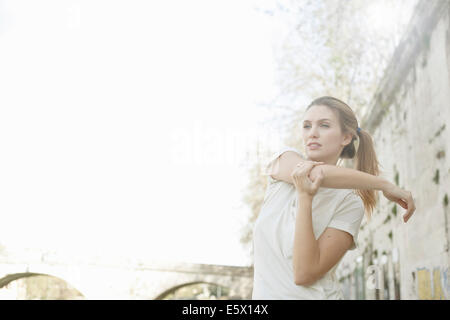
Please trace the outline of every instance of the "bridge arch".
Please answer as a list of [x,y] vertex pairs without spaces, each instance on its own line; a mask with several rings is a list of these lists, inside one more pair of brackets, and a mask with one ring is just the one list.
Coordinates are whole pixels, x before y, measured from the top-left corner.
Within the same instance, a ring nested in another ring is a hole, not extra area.
[[[62,280],[80,293],[75,299],[82,297],[87,300],[94,299],[161,299],[167,294],[185,286],[206,283],[192,288],[183,289],[166,298],[182,298],[190,296],[200,299],[218,297],[240,299],[246,299],[250,297],[253,283],[253,267],[157,261],[141,261],[103,260],[92,260],[87,259],[78,261],[71,259],[66,260],[65,256],[59,259],[58,255],[42,258],[43,254],[38,251],[31,255],[29,251],[20,253],[24,259],[18,259],[14,256],[0,255],[0,299],[39,299],[39,294],[31,294],[32,290],[37,293],[39,288],[47,286],[56,282],[47,279],[51,277]],[[68,293],[66,286],[61,285],[62,296]],[[54,285],[50,291],[56,292],[59,285]],[[23,279],[35,277],[40,280]],[[11,281],[13,284],[5,288]],[[48,298],[49,295],[41,298]]]
[[[85,298],[83,294],[77,289],[65,280],[59,277],[54,276],[50,274],[43,273],[29,272],[23,272],[19,273],[8,274],[0,279],[0,290],[6,290],[9,284],[15,281],[28,278],[37,277],[44,277],[50,279],[54,283],[59,283],[62,288],[67,290],[67,292],[70,292],[70,298],[72,299],[76,297],[83,299]],[[48,284],[48,279],[47,282]]]

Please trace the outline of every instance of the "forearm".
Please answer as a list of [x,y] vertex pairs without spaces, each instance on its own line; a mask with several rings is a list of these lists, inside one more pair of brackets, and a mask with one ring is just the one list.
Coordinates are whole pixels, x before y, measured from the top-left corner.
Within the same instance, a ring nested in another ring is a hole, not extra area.
[[297,283],[305,282],[310,276],[310,275],[319,262],[319,247],[318,242],[315,238],[313,230],[312,219],[312,197],[299,195],[298,204],[299,202],[298,211],[296,216],[293,255],[293,265],[295,281]]
[[346,189],[375,190],[385,190],[391,183],[385,179],[378,176],[375,176],[358,170],[324,164],[325,165],[318,165],[313,168],[309,177],[313,180],[316,178],[320,170],[323,170],[324,178],[321,184],[321,187],[329,188]]

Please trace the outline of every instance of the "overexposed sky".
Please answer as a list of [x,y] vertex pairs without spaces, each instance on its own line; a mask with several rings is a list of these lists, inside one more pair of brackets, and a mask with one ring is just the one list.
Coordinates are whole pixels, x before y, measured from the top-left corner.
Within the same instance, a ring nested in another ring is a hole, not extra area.
[[[257,158],[251,156],[257,142],[264,148],[276,149],[281,143],[280,131],[261,122],[271,116],[260,105],[277,95],[274,47],[279,46],[288,25],[268,14],[264,9],[276,6],[275,0],[114,1],[110,0],[0,0],[0,214],[0,243],[12,249],[32,247],[59,251],[75,255],[92,254],[214,264],[246,265],[250,263],[239,242],[241,228],[251,210],[242,201],[247,181],[247,170]],[[382,32],[392,29],[388,21],[395,21],[393,10],[376,4],[371,9],[370,25]]]
[[0,243],[10,247],[37,247],[81,254],[85,252],[124,256],[143,256],[155,259],[218,264],[245,265],[249,263],[239,242],[240,229],[250,211],[241,201],[247,180],[245,152],[251,149],[257,139],[273,144],[278,142],[276,132],[260,126],[258,122],[266,116],[258,104],[274,95],[272,41],[280,30],[269,16],[253,9],[257,1],[230,0],[224,1],[98,1],[29,1],[0,1],[0,152]]

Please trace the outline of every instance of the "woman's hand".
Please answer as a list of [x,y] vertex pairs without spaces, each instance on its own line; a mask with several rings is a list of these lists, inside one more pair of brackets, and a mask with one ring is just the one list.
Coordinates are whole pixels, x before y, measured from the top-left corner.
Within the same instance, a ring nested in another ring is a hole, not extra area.
[[391,183],[383,190],[383,195],[389,200],[397,203],[405,209],[407,210],[403,217],[405,224],[410,218],[413,214],[416,208],[414,202],[411,192],[402,189],[395,185]]
[[323,179],[323,174],[321,170],[319,174],[313,182],[309,177],[308,177],[312,169],[315,165],[319,165],[324,164],[324,162],[306,161],[302,161],[296,166],[291,176],[293,180],[295,186],[299,194],[305,194],[312,197],[315,195],[319,188]]

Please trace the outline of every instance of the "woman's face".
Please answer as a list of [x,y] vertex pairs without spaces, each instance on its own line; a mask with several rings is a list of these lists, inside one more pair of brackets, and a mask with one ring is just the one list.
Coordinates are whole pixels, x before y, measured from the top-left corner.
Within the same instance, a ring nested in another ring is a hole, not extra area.
[[[328,164],[335,165],[341,152],[346,145],[351,142],[351,134],[344,135],[341,131],[337,116],[330,108],[320,105],[316,105],[309,108],[306,112],[302,125],[302,133],[303,141],[306,153],[308,159],[314,161],[322,161]],[[311,145],[311,143],[316,143],[319,145]]]

